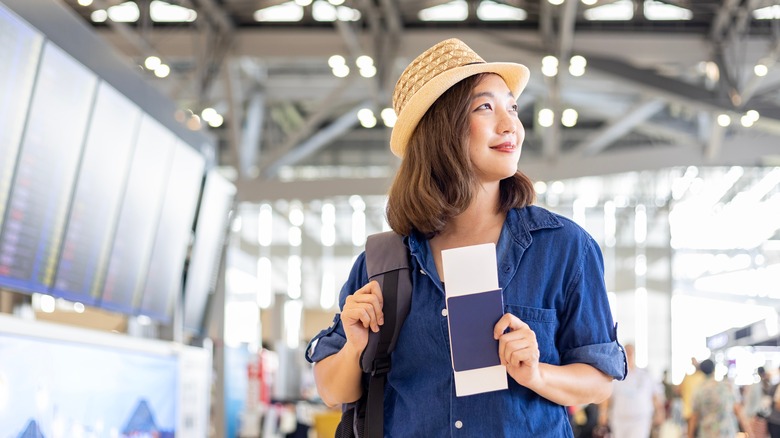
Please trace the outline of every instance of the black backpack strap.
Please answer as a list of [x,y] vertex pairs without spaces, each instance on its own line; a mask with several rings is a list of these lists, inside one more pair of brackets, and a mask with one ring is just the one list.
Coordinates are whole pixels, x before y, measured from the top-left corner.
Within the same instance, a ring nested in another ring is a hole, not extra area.
[[364,372],[370,375],[369,380],[365,424],[365,437],[378,438],[383,436],[384,388],[387,374],[390,369],[390,355],[396,344],[400,330],[411,306],[411,294],[412,290],[409,259],[409,252],[401,236],[391,231],[369,235],[366,244],[366,262],[369,280],[378,280],[382,291],[383,299],[384,323],[378,333],[370,332],[368,343],[361,356],[361,366]]

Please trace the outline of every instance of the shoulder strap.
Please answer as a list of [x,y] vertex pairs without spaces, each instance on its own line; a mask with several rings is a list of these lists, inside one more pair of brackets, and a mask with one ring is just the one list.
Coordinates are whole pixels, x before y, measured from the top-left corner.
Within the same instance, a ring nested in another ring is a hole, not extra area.
[[394,349],[402,325],[410,310],[412,289],[409,259],[409,252],[401,236],[391,231],[369,235],[366,244],[366,262],[369,280],[378,280],[382,291],[384,322],[378,333],[370,332],[368,343],[361,356],[361,368],[370,375],[366,410],[365,429],[365,436],[371,438],[383,436],[384,387],[387,373],[390,369],[390,354]]

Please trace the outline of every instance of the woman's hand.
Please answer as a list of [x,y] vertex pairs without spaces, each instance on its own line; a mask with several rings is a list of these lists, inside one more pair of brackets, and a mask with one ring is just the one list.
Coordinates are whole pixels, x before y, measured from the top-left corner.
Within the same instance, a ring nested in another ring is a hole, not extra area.
[[535,334],[528,325],[511,313],[505,313],[494,327],[494,338],[500,342],[498,350],[501,364],[506,366],[510,376],[523,386],[533,389],[536,383],[542,381],[539,366],[540,353]]
[[353,294],[347,297],[345,304],[341,312],[341,319],[347,339],[347,344],[357,351],[362,352],[367,344],[368,340],[368,328],[374,332],[378,332],[380,327],[384,322],[384,318],[382,310],[383,306],[383,299],[380,286],[377,281],[371,281]]

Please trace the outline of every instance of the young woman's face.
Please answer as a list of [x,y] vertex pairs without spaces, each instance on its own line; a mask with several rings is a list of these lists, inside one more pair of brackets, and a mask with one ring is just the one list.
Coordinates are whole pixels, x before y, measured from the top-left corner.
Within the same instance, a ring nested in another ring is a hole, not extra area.
[[488,74],[477,85],[472,92],[469,119],[470,126],[469,133],[469,148],[470,158],[475,167],[479,179],[483,182],[496,182],[514,175],[517,171],[521,148],[525,135],[525,131],[518,117],[516,98],[511,92],[502,78],[495,74]]

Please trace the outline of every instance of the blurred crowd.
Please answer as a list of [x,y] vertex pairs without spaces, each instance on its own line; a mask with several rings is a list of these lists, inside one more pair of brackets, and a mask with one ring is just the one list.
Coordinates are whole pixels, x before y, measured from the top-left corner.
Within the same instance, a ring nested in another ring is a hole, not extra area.
[[717,376],[715,363],[709,359],[699,362],[692,357],[692,372],[686,375],[679,385],[672,384],[668,372],[664,372],[663,378],[659,381],[646,370],[636,366],[633,345],[628,343],[625,348],[629,373],[625,381],[615,381],[611,397],[602,404],[570,407],[570,419],[577,438],[780,438],[780,393],[778,389],[779,368],[774,379],[770,372],[762,367],[755,369],[754,383],[739,387],[726,376]]

